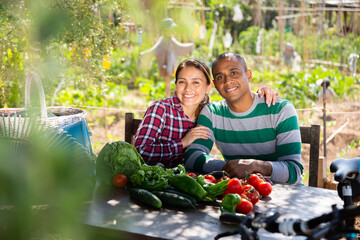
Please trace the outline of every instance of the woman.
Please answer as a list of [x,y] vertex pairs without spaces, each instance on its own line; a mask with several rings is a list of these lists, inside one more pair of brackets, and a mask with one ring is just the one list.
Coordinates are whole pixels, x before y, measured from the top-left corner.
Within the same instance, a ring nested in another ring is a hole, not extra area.
[[[209,135],[208,129],[203,126],[196,126],[196,120],[201,110],[209,101],[209,94],[211,87],[210,69],[202,61],[191,59],[185,59],[178,67],[175,75],[176,79],[175,81],[176,87],[174,96],[154,102],[147,110],[139,127],[135,136],[135,140],[134,145],[147,164],[154,165],[159,162],[168,168],[177,166],[179,164],[183,163],[184,151],[191,143],[197,139],[207,139]],[[272,88],[263,87],[258,90],[259,96],[270,96],[269,101],[276,101],[277,93],[271,92]]]

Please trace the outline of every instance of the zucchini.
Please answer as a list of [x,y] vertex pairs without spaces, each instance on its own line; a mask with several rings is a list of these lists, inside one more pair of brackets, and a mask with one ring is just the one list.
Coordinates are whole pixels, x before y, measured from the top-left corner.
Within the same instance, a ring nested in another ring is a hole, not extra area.
[[170,188],[165,188],[167,189],[163,189],[162,191],[176,194],[180,196],[184,197],[188,199],[192,202],[193,205],[197,204],[195,203],[197,202],[195,198],[188,194],[184,192],[178,191],[174,189]]
[[162,206],[162,201],[155,195],[149,191],[144,189],[134,188],[132,188],[129,190],[130,196],[136,203],[138,203],[156,208],[161,208]]
[[153,191],[153,192],[162,202],[164,206],[169,207],[185,209],[195,209],[195,207],[193,203],[188,199],[182,196],[178,195],[174,193],[167,192],[161,191]]

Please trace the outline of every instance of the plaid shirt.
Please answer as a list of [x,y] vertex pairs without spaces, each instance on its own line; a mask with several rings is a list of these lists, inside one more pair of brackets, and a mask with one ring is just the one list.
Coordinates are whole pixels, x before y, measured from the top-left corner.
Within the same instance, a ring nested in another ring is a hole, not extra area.
[[188,131],[196,125],[196,122],[192,122],[185,114],[178,98],[174,96],[162,100],[156,101],[148,108],[135,135],[135,141],[134,145],[147,164],[154,165],[158,162],[160,162],[166,166],[164,167],[174,167],[181,163],[184,163],[183,156],[184,158],[184,149],[181,140]]

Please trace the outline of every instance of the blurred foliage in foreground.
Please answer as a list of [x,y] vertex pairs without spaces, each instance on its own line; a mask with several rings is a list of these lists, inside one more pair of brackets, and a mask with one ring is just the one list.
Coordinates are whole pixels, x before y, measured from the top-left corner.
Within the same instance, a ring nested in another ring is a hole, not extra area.
[[[80,227],[81,214],[86,206],[85,202],[91,199],[91,195],[94,182],[94,164],[92,158],[81,145],[77,143],[67,135],[50,128],[45,129],[42,125],[37,122],[30,121],[29,127],[10,128],[9,118],[2,118],[0,124],[0,239],[10,239],[14,240],[45,239],[52,235],[59,235],[63,239],[88,239],[86,233]],[[20,122],[14,125],[19,126]]]

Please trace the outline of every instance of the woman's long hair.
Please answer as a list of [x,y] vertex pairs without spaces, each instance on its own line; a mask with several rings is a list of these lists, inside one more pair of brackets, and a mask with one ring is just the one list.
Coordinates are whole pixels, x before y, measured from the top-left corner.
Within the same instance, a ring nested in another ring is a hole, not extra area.
[[[211,83],[210,71],[207,65],[204,63],[198,60],[194,59],[186,59],[180,63],[176,71],[175,76],[176,77],[175,84],[176,84],[178,79],[178,75],[182,69],[183,69],[186,67],[194,67],[198,69],[203,72],[205,76],[207,81],[207,85],[210,85]],[[199,105],[195,113],[196,118],[198,117],[202,109],[205,105],[209,103],[209,98],[208,94],[205,94],[205,96],[203,100]]]

